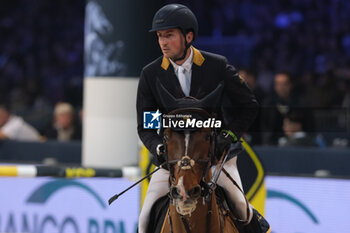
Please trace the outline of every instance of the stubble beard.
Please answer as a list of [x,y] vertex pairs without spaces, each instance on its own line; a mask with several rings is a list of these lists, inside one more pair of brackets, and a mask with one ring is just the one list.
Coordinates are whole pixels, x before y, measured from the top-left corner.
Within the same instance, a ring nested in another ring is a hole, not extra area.
[[182,57],[185,49],[184,47],[182,48],[181,48],[180,52],[176,54],[169,54],[167,55],[163,53],[163,55],[167,58],[173,60],[171,61],[175,61],[177,59]]
[[177,59],[182,57],[184,52],[182,49],[179,53],[172,56],[167,57],[173,61],[177,61]]

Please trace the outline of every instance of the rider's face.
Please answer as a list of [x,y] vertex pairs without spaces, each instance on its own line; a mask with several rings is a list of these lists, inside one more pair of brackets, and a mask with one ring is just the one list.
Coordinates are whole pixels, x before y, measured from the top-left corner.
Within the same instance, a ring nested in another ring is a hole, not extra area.
[[169,29],[161,30],[157,31],[158,41],[159,44],[163,54],[166,58],[169,58],[173,60],[182,56],[185,48],[184,38],[180,30],[175,28],[173,29]]

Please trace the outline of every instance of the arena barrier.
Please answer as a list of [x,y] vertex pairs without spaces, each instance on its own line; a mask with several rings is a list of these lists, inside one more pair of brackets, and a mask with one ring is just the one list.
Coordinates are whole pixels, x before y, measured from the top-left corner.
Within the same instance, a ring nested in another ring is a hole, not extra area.
[[29,165],[0,165],[0,176],[11,177],[30,177],[28,178],[37,177],[46,177],[69,178],[94,177],[104,177],[125,178],[134,179],[140,177],[141,172],[139,167],[125,167],[118,169],[104,169],[98,168],[80,167],[58,166],[51,166]]

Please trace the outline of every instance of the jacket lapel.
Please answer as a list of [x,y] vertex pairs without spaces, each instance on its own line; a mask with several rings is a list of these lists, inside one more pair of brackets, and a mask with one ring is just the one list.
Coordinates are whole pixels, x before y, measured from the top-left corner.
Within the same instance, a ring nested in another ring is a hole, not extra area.
[[199,94],[200,95],[202,83],[204,80],[202,79],[203,75],[203,67],[202,67],[205,60],[205,59],[199,50],[198,50],[192,46],[193,52],[193,57],[192,72],[191,83],[190,96],[197,98],[200,98]]
[[193,62],[192,69],[191,83],[190,92],[190,96],[197,98],[198,98],[198,95],[200,91],[201,82],[204,80],[201,80],[202,74],[201,76],[202,69],[194,63]]
[[[204,64],[205,59],[199,50],[198,50],[192,46],[193,51],[193,55],[192,74],[191,79],[190,96],[197,98],[199,98],[200,92],[201,92],[200,88],[202,80],[201,80],[203,69],[200,67]],[[172,94],[177,98],[181,98],[185,97],[185,94],[184,94],[178,79],[176,75],[175,74],[174,69],[170,62],[167,58],[163,57],[162,63],[161,65],[162,69],[166,72],[166,83],[164,83],[168,90],[172,90]]]
[[185,94],[184,94],[179,81],[174,71],[174,69],[172,65],[170,64],[168,68],[165,72],[166,72],[166,77],[167,81],[165,85],[170,92],[177,98],[181,98],[185,97]]

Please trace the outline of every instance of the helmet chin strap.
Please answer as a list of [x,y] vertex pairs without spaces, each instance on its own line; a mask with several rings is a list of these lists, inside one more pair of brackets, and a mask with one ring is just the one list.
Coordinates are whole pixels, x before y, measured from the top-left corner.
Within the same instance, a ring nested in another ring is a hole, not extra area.
[[173,60],[174,62],[179,61],[185,59],[187,52],[187,50],[191,47],[192,43],[192,41],[189,43],[187,43],[186,34],[183,30],[182,33],[184,35],[185,43],[185,47],[184,52],[182,56],[178,58],[176,58]]

